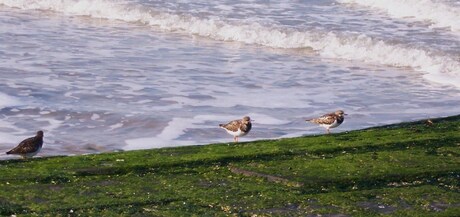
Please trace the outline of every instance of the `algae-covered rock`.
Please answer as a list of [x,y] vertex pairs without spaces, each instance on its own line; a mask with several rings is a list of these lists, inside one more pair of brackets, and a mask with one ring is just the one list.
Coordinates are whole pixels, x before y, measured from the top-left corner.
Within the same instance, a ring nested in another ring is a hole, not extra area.
[[425,120],[334,134],[230,144],[220,144],[133,151],[68,157],[64,156],[17,160],[0,161],[0,215],[63,216],[267,216],[374,216],[382,215],[405,216],[428,216],[432,215],[455,216],[460,212],[460,115],[438,119],[431,119],[431,124],[427,125]]

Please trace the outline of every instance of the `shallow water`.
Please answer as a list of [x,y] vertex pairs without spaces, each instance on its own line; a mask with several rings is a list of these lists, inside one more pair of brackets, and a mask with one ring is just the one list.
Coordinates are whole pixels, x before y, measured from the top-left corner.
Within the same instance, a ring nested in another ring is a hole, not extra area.
[[[323,128],[305,123],[303,119],[342,109],[349,113],[343,125],[331,131],[338,132],[398,122],[458,114],[460,103],[459,60],[460,44],[455,23],[424,23],[418,18],[401,18],[387,14],[384,10],[357,4],[343,4],[333,1],[312,1],[277,4],[255,1],[248,2],[238,1],[182,1],[165,3],[160,1],[39,1],[27,4],[23,1],[0,0],[0,83],[0,151],[7,151],[23,139],[34,135],[39,128],[45,131],[45,145],[40,156],[76,154],[224,142],[232,142],[232,137],[216,126],[222,123],[248,115],[255,120],[253,129],[242,141],[325,133]],[[446,4],[458,9],[459,5],[454,0],[434,3]]]

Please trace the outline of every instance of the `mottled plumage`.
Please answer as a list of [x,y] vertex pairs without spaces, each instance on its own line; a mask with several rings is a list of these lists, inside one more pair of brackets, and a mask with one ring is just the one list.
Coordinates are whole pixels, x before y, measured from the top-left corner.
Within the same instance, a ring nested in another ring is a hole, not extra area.
[[318,118],[310,119],[308,119],[305,121],[313,123],[318,124],[323,127],[326,128],[327,133],[330,133],[330,128],[334,128],[339,126],[339,125],[343,123],[344,119],[344,115],[348,115],[341,110],[336,111],[336,112],[323,115]]
[[21,155],[24,159],[27,158],[32,157],[38,153],[41,149],[43,144],[43,131],[38,131],[35,137],[28,138],[22,141],[18,146],[7,152],[5,153],[8,154],[12,154]]
[[234,142],[238,142],[238,137],[240,137],[246,135],[251,130],[252,126],[250,117],[246,116],[242,118],[244,119],[238,120],[233,120],[226,124],[220,124],[219,126],[227,131],[230,135],[234,136]]

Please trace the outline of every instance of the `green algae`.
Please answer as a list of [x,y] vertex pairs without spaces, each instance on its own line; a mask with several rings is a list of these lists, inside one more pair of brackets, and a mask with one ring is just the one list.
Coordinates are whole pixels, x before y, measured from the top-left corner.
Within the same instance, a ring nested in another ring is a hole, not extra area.
[[460,211],[460,116],[432,120],[434,125],[427,125],[422,121],[399,124],[335,134],[231,144],[219,144],[87,155],[82,156],[37,158],[29,160],[0,161],[0,215],[45,216],[320,216],[456,216]]

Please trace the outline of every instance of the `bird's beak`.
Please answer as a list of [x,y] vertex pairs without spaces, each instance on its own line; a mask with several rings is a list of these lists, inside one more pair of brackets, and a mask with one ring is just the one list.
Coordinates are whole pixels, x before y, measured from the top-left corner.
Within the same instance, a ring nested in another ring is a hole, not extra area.
[[345,116],[349,114],[344,113]]

